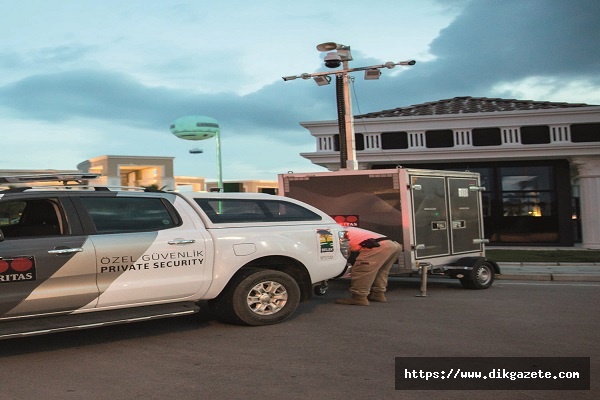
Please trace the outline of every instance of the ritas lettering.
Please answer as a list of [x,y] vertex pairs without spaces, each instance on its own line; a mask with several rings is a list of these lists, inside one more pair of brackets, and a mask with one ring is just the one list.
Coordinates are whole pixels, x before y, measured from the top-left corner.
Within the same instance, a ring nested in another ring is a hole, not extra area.
[[25,273],[23,274],[12,274],[0,275],[0,282],[15,282],[20,281],[33,280],[33,274],[31,273]]

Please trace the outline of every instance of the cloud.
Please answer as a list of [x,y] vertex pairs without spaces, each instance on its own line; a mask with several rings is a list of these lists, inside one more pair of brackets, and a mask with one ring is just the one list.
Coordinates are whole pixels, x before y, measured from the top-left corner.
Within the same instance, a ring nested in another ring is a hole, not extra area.
[[116,73],[93,71],[70,71],[58,73],[33,75],[0,88],[0,96],[4,104],[23,115],[36,119],[57,120],[69,120],[77,117],[102,118],[145,121],[138,118],[144,114],[140,111],[149,107],[155,108],[159,98],[165,98],[166,94],[159,88],[151,88],[145,87],[124,75]]
[[[208,14],[196,3],[158,4],[139,1],[127,4],[113,0],[108,4],[90,1],[47,7],[45,2],[31,0],[4,7],[8,23],[28,14],[28,30],[15,23],[0,26],[4,39],[0,55],[0,114],[4,131],[10,126],[17,132],[35,130],[41,152],[53,138],[64,144],[61,153],[79,161],[102,154],[177,156],[179,174],[211,175],[201,171],[214,171],[212,144],[207,142],[204,155],[192,157],[187,152],[194,144],[172,138],[167,127],[180,115],[208,115],[218,120],[222,128],[227,176],[247,172],[269,175],[283,164],[296,171],[309,164],[297,153],[314,150],[314,140],[299,122],[337,119],[335,84],[320,87],[310,80],[283,81],[280,76],[325,70],[313,44],[334,39],[353,46],[351,68],[416,58],[416,66],[382,70],[381,79],[365,81],[361,73],[353,73],[352,94],[353,112],[359,114],[460,96],[504,97],[537,100],[600,103],[600,54],[596,45],[600,32],[600,0],[444,0],[411,4],[386,0],[377,8],[365,8],[364,2],[353,1],[342,11],[333,6],[298,7],[271,1],[251,8],[241,1],[227,1]],[[10,159],[22,166],[30,148],[24,148]],[[44,12],[26,14],[33,3]]]
[[232,93],[205,94],[170,88],[145,86],[135,79],[124,74],[94,70],[80,70],[31,76],[0,88],[0,100],[5,107],[11,109],[23,118],[56,122],[84,118],[92,120],[112,120],[126,125],[166,131],[173,120],[184,115],[208,115],[226,124],[232,134],[242,134],[249,131],[256,131],[268,134],[283,141],[298,141],[293,137],[274,134],[290,127],[290,121],[301,121],[298,117],[311,118],[319,115],[318,108],[320,96],[316,94],[317,85],[299,85],[294,88],[285,86],[283,81],[270,85],[259,91],[243,96]]
[[[450,71],[453,76],[466,76],[468,71],[478,70],[486,81],[537,75],[596,74],[600,65],[600,54],[597,50],[597,39],[600,34],[600,2],[593,0],[507,0],[500,2],[492,0],[473,1],[452,24],[441,32],[440,36],[431,44],[431,51],[438,57],[439,65],[454,66]],[[467,67],[467,71],[461,74],[457,73],[461,67]]]
[[[600,105],[600,83],[598,79],[594,80],[580,79],[582,80],[571,80],[565,82],[559,78],[530,77],[525,79],[501,83],[493,87],[492,91],[499,94],[500,97],[506,97],[513,96],[519,99],[543,99],[547,101],[562,102],[569,98],[575,99],[575,101],[592,105]],[[595,87],[597,90],[590,90]]]
[[[449,26],[442,30],[437,38],[430,44],[431,61],[419,62],[407,72],[391,78],[383,75],[379,81],[386,81],[386,85],[372,85],[374,81],[363,83],[357,81],[368,108],[363,113],[458,96],[475,96],[490,97],[498,94],[531,97],[521,91],[522,85],[513,92],[506,86],[513,82],[521,82],[525,80],[555,81],[555,91],[568,96],[561,101],[580,102],[576,95],[560,89],[561,83],[566,89],[572,80],[585,81],[591,84],[590,91],[600,92],[600,53],[596,39],[600,36],[600,2],[593,0],[507,0],[503,1],[487,0],[471,1]],[[533,93],[543,95],[549,91],[538,91]],[[545,97],[531,100],[547,100]]]

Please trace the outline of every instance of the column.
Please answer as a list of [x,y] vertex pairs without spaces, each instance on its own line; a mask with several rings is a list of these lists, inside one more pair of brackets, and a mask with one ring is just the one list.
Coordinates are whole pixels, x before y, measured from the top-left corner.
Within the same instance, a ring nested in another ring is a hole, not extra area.
[[425,135],[425,131],[409,131],[408,134],[408,141],[409,149],[412,148],[425,148],[426,146]]
[[519,144],[521,143],[520,134],[520,129],[517,127],[503,127],[502,129],[501,127],[502,135],[502,144],[504,145]]
[[470,129],[461,129],[457,130],[453,130],[454,138],[454,143],[455,147],[471,147],[472,142],[471,138],[472,132]]
[[600,200],[600,158],[584,157],[578,157],[571,160],[573,164],[577,167],[577,177],[579,181],[580,193],[580,203],[581,213],[580,217],[582,232],[582,247],[592,249],[600,249],[600,214],[598,211],[598,207]]
[[373,134],[364,134],[364,146],[365,150],[381,150],[380,139],[381,134],[380,133],[377,133]]

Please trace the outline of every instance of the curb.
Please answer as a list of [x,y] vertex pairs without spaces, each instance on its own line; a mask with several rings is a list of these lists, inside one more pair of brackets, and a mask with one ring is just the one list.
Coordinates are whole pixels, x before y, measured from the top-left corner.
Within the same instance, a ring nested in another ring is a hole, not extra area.
[[501,274],[496,276],[496,280],[520,280],[541,281],[552,281],[552,274]]
[[600,282],[600,275],[571,274],[550,273],[531,274],[523,273],[521,274],[504,274],[496,275],[496,280],[517,280],[540,281],[551,281],[574,282]]
[[581,282],[600,282],[600,275],[587,275],[567,274],[552,274],[552,281],[560,281]]
[[496,275],[497,280],[519,280],[542,281],[583,282],[600,282],[600,263],[568,262],[498,262],[501,274]]

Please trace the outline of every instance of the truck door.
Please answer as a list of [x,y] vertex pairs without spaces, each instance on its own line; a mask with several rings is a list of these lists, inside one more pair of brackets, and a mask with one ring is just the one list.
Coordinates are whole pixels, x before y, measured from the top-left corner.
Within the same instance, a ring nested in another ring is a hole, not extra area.
[[68,198],[48,198],[39,196],[22,196],[11,199],[7,196],[0,201],[0,226],[3,236],[0,240],[0,318],[25,315],[72,311],[78,309],[93,307],[98,294],[96,282],[96,265],[93,246],[86,236],[77,231],[81,231],[72,206]]
[[207,232],[194,224],[199,218],[189,214],[194,212],[184,200],[172,194],[158,194],[144,193],[144,196],[110,195],[79,197],[80,205],[90,218],[90,237],[96,250],[96,262],[100,295],[97,307],[119,306],[185,299],[208,289],[212,271],[210,262],[205,262],[206,250]]
[[425,176],[411,175],[410,179],[411,183],[411,192],[413,208],[412,220],[413,219],[415,249],[417,258],[448,255],[450,252],[447,208],[446,195],[446,178],[437,176]]
[[480,207],[479,201],[480,195],[478,189],[478,183],[476,179],[468,178],[448,177],[448,185],[450,208],[450,217],[452,252],[454,254],[477,251],[482,250],[481,242],[473,239],[478,239],[482,238],[481,230]]

